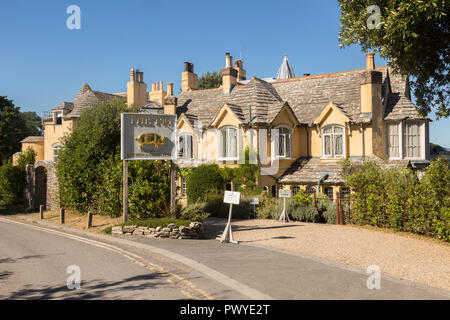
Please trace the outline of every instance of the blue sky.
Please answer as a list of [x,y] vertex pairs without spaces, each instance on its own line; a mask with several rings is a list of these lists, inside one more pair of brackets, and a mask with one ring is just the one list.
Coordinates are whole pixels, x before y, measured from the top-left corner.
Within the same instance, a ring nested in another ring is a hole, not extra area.
[[[199,76],[207,71],[218,70],[224,66],[224,54],[229,51],[236,59],[241,53],[248,76],[269,77],[275,75],[286,52],[297,76],[306,73],[317,74],[365,68],[365,56],[358,46],[340,49],[338,45],[339,20],[340,14],[337,1],[326,0],[316,1],[214,1],[163,1],[141,0],[114,1],[98,0],[92,1],[58,0],[32,1],[16,0],[0,2],[0,95],[6,95],[25,111],[48,111],[63,101],[72,101],[83,83],[87,82],[94,90],[110,92],[125,92],[130,69],[134,67],[144,71],[144,80],[148,85],[156,81],[175,82],[175,93],[179,90],[184,61],[194,62],[195,71]],[[450,148],[450,118],[433,122],[430,127],[430,141]],[[66,26],[67,15],[66,8],[73,3],[81,8],[81,30],[69,30]],[[383,65],[387,63],[376,56],[376,65]]]

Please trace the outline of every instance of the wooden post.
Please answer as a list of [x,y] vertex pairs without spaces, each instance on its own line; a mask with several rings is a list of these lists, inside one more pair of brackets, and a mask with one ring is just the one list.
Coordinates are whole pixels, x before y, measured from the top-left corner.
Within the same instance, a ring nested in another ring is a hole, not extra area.
[[125,224],[128,220],[128,160],[123,160],[123,216],[122,219]]
[[65,210],[66,209],[62,208],[60,210],[60,224],[64,224],[65,222]]
[[340,224],[340,211],[339,213],[340,207],[340,203],[339,194],[337,191],[336,196],[337,196],[336,201],[336,224]]
[[40,210],[39,208],[40,216],[40,220],[43,220],[44,218],[44,206],[42,205],[40,205]]
[[176,183],[175,178],[176,180],[176,174],[175,165],[173,160],[170,160],[170,184],[171,188],[170,193],[170,206],[171,218],[175,219],[176,217]]
[[92,228],[92,222],[93,214],[92,212],[88,212],[87,221],[87,228],[88,230],[91,226]]

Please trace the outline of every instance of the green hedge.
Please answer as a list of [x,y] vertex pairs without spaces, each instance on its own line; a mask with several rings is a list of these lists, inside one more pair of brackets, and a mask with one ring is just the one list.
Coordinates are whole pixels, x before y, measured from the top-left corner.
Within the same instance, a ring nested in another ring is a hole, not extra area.
[[350,197],[350,212],[345,219],[349,222],[361,225],[370,225],[392,229],[396,231],[403,231],[428,235],[446,241],[450,241],[450,173],[448,160],[440,159],[432,162],[420,179],[411,169],[391,169],[383,170],[373,162],[366,162],[360,167],[352,168],[347,164],[349,175],[347,179],[347,184],[353,191]]

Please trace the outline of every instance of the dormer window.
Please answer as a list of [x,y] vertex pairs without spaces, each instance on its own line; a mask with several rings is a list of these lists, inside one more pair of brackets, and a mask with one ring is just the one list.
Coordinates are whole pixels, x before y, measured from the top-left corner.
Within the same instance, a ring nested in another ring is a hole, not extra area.
[[401,122],[390,122],[386,123],[386,149],[387,156],[391,159],[425,159],[424,151],[425,145],[424,139],[425,123],[417,121],[403,121]]
[[324,158],[343,158],[345,155],[345,132],[344,127],[336,125],[329,125],[322,129],[322,146],[323,154],[322,152]]
[[282,127],[277,129],[278,131],[276,132],[277,136],[277,140],[276,156],[279,158],[290,158],[292,153],[292,131],[288,128]]
[[57,125],[61,125],[62,123],[62,119],[63,115],[62,111],[57,111],[53,113],[54,124]]
[[225,159],[237,160],[238,156],[238,132],[237,128],[233,127],[225,127],[220,129],[219,142],[219,152],[220,158]]
[[178,157],[181,158],[188,159],[192,159],[193,157],[193,136],[190,134],[186,133],[182,133],[179,135],[178,148]]

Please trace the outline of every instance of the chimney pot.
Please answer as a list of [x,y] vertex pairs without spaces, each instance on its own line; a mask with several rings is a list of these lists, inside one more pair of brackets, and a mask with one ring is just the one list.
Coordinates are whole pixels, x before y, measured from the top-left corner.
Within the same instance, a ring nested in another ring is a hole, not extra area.
[[225,59],[226,63],[225,67],[227,68],[231,68],[232,66],[232,56],[231,58],[230,53],[226,53]]
[[173,83],[169,83],[171,82],[167,83],[167,92],[168,96],[173,96]]

